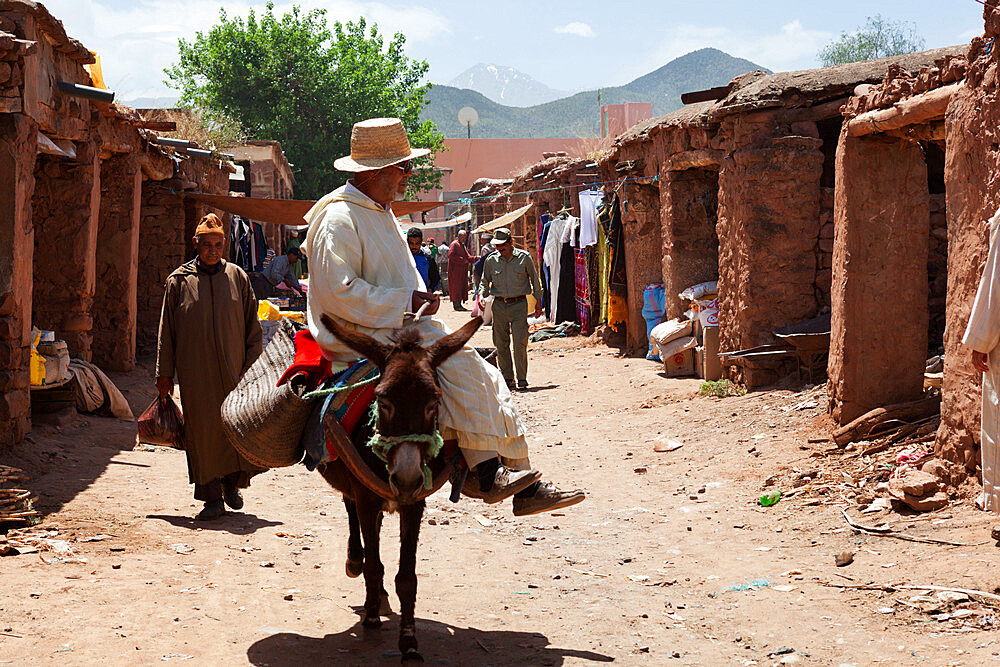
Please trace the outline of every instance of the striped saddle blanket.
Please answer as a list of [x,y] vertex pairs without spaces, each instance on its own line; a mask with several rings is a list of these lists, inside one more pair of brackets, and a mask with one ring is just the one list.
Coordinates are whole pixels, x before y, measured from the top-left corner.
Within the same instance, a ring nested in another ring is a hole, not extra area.
[[302,445],[305,451],[305,456],[303,461],[309,470],[314,470],[319,463],[327,463],[337,458],[337,454],[328,442],[323,427],[323,419],[330,409],[346,433],[350,434],[363,418],[369,418],[371,408],[374,402],[376,382],[372,380],[380,374],[378,368],[366,359],[357,362],[349,368],[329,378],[322,384],[321,389],[344,389],[323,397],[319,400],[303,432]]

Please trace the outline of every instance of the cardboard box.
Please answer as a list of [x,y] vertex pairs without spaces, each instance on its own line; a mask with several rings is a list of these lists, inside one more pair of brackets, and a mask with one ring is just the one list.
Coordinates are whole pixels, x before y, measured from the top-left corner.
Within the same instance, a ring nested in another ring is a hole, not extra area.
[[721,379],[723,375],[723,370],[721,362],[718,356],[719,350],[719,327],[715,326],[711,326],[704,329],[704,351],[703,364],[701,376],[706,380],[713,381]]
[[665,374],[669,377],[685,377],[695,375],[695,350],[693,347],[663,358]]
[[704,369],[705,351],[703,347],[697,347],[695,350],[695,373],[697,377],[704,378]]

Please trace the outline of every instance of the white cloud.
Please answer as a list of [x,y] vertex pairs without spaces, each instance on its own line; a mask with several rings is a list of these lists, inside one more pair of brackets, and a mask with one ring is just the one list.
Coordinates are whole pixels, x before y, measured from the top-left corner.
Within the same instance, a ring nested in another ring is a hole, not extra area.
[[[46,5],[56,18],[62,20],[69,35],[100,55],[106,82],[122,100],[144,96],[170,96],[178,94],[163,85],[163,69],[177,61],[177,42],[179,38],[193,39],[196,31],[207,31],[217,22],[221,8],[230,16],[245,16],[251,7],[259,14],[264,11],[264,2],[256,0],[216,0],[208,4],[201,0],[140,0],[127,4],[109,0],[46,0]],[[305,10],[319,8],[326,9],[328,22],[356,20],[360,15],[378,24],[380,31],[388,40],[396,31],[405,34],[409,43],[429,41],[451,32],[451,21],[435,10],[415,5],[397,5],[359,0],[294,0]],[[276,0],[275,13],[279,16],[291,10],[293,0]]]
[[723,26],[677,25],[668,30],[665,39],[645,58],[633,64],[629,70],[622,73],[622,83],[660,67],[673,59],[702,48],[714,47],[736,57],[748,59],[759,65],[775,71],[802,69],[818,66],[816,54],[829,41],[836,36],[831,32],[806,29],[799,20],[794,20],[779,27],[776,31],[760,34],[753,34]]
[[589,24],[581,22],[570,22],[563,26],[559,26],[553,29],[554,32],[561,34],[565,34],[585,38],[591,38],[596,37],[596,34]]

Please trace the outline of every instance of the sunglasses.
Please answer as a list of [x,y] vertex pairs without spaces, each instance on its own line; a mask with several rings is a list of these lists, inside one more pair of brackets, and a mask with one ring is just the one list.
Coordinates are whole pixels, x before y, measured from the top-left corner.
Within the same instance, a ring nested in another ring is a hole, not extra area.
[[414,167],[412,160],[408,160],[398,164],[390,165],[393,167],[400,170],[404,174],[412,174]]

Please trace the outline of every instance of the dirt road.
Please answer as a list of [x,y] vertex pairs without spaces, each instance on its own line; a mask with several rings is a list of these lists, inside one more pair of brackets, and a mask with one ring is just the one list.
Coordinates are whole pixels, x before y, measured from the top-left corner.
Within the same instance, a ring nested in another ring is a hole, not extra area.
[[[431,665],[710,664],[984,664],[1000,659],[992,609],[958,599],[945,604],[926,591],[882,592],[841,587],[906,583],[994,591],[996,548],[988,538],[989,517],[965,504],[924,515],[858,514],[858,475],[845,474],[839,456],[820,457],[827,445],[806,442],[822,431],[823,390],[775,391],[724,399],[697,398],[698,381],[665,379],[656,364],[571,339],[531,345],[530,390],[516,398],[532,434],[532,463],[562,486],[580,485],[591,494],[585,503],[556,514],[516,519],[507,503],[489,506],[467,500],[453,506],[442,492],[429,500],[418,557],[418,630],[422,653]],[[37,427],[30,441],[0,460],[29,470],[47,517],[33,532],[50,538],[49,549],[0,559],[0,663],[232,665],[397,664],[395,616],[378,631],[362,631],[355,609],[363,600],[363,583],[345,577],[346,523],[340,500],[317,474],[298,467],[270,471],[254,480],[244,511],[209,524],[197,523],[182,452],[133,449],[134,427],[129,423],[83,416],[61,428]],[[910,534],[976,545],[953,547],[856,534],[845,526],[841,508],[868,525],[884,523]],[[149,379],[139,372],[116,376],[138,412],[153,395]],[[383,555],[392,594],[398,523],[390,516],[385,522]],[[794,490],[796,494],[767,509],[753,502],[766,489]],[[653,446],[671,439],[684,442],[680,449],[656,454]],[[833,558],[840,551],[854,552],[854,563],[838,569]]]

